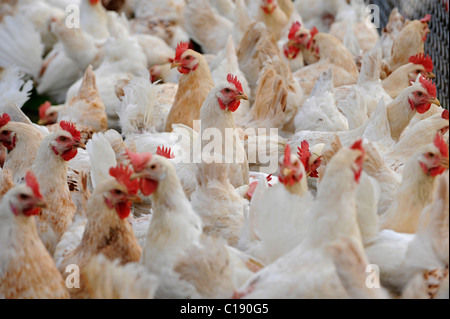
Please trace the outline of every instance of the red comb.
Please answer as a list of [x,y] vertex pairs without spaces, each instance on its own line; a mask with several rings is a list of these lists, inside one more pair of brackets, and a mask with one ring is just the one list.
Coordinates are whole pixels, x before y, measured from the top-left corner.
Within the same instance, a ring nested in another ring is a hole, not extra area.
[[291,27],[289,33],[288,38],[289,40],[293,40],[297,31],[301,28],[301,26],[300,22],[296,21],[298,22],[294,22]]
[[442,118],[448,120],[449,120],[449,112],[448,110],[444,110],[442,114]]
[[305,168],[306,169],[308,165],[308,161],[311,155],[310,151],[309,150],[309,143],[305,140],[301,142],[301,147],[298,147],[298,155]]
[[139,153],[134,153],[128,150],[125,151],[127,155],[130,160],[131,164],[136,172],[142,171],[147,163],[151,160],[153,154],[149,153],[143,153],[137,154]]
[[156,154],[167,158],[169,159],[173,159],[175,157],[171,150],[171,148],[165,148],[164,146],[160,147],[158,146]]
[[130,178],[133,172],[132,172],[131,168],[123,165],[120,165],[116,167],[111,167],[109,171],[109,174],[113,177],[121,184],[125,186],[130,194],[137,194],[137,193],[139,189],[139,181],[138,179],[132,180],[130,180]]
[[60,123],[60,127],[64,130],[68,132],[72,135],[73,139],[77,141],[80,141],[81,137],[81,133],[78,131],[73,123],[66,121],[61,121]]
[[428,15],[424,15],[426,16],[420,20],[422,23],[426,23],[430,21],[431,20],[431,16],[430,14],[426,14]]
[[284,165],[290,165],[291,163],[291,149],[289,144],[287,144],[285,149],[284,158]]
[[319,33],[318,29],[315,27],[313,27],[310,31],[310,35],[311,37],[306,47],[308,49],[310,49],[315,35]]
[[7,124],[11,119],[9,115],[6,113],[5,113],[0,116],[0,128]]
[[441,134],[437,133],[434,140],[434,144],[439,150],[442,156],[448,158],[449,156],[449,151],[446,143]]
[[365,150],[362,145],[363,143],[362,139],[361,139],[357,141],[350,147],[352,148],[350,149],[359,150],[364,153],[365,151]]
[[100,0],[90,0],[90,4],[93,5],[97,4],[99,1]]
[[181,42],[177,45],[175,59],[173,60],[178,60],[180,59],[182,54],[189,49],[189,44],[186,42]]
[[40,119],[44,119],[45,118],[45,114],[50,107],[51,107],[51,103],[48,101],[46,101],[46,102],[40,105],[39,108],[39,117]]
[[43,197],[41,193],[40,192],[39,185],[35,176],[33,172],[32,171],[28,171],[26,174],[25,179],[26,185],[30,188],[31,188],[34,194],[37,198],[42,199]]
[[427,79],[423,78],[425,77],[421,77],[420,76],[419,81],[422,85],[427,91],[431,96],[436,97],[436,94],[437,92],[435,84],[433,84],[431,80]]
[[426,55],[425,57],[424,53],[419,53],[419,54],[412,56],[409,58],[409,62],[415,64],[420,64],[425,68],[426,72],[432,72],[433,68],[433,62],[430,56]]
[[241,92],[243,92],[243,89],[241,84],[240,81],[239,82],[236,75],[234,78],[232,74],[228,74],[227,79],[227,80],[230,84],[234,84],[237,90]]

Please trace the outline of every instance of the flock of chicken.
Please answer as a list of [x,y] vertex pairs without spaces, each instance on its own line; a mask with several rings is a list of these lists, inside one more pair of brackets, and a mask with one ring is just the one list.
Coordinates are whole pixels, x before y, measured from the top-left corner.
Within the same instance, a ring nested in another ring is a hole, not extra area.
[[[440,107],[433,78],[433,62],[424,50],[431,16],[409,22],[395,8],[381,34],[367,19],[363,0],[104,0],[2,0],[0,8],[0,298],[449,298],[449,153],[448,148],[449,112]],[[21,109],[33,90],[52,101],[40,105],[37,125]]]

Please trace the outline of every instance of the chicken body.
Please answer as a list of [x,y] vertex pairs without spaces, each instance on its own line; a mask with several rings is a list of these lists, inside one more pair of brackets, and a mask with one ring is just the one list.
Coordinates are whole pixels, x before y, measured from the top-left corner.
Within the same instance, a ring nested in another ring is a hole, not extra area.
[[[109,207],[105,199],[108,198],[108,193],[115,189],[125,190],[122,186],[113,179],[109,179],[97,185],[87,204],[87,223],[80,243],[73,251],[66,251],[63,255],[55,256],[57,267],[64,276],[68,276],[65,272],[67,265],[74,264],[78,265],[81,269],[88,263],[91,257],[102,254],[108,259],[112,261],[118,258],[121,265],[131,262],[136,262],[140,259],[141,249],[137,242],[130,224],[127,219],[120,218],[115,207]],[[88,287],[84,281],[86,279],[80,276],[80,289],[70,289],[72,298],[85,298],[90,297]]]
[[35,221],[33,216],[28,216],[21,212],[16,215],[11,207],[19,207],[19,198],[20,194],[25,194],[30,197],[34,194],[29,187],[25,185],[20,185],[8,192],[1,201],[0,208],[0,236],[1,240],[0,245],[0,297],[11,299],[67,299],[69,295],[62,277],[58,271],[52,258],[40,239],[36,228]]
[[180,80],[175,100],[169,113],[166,120],[165,129],[166,132],[172,132],[172,124],[183,124],[192,128],[194,120],[198,120],[200,117],[200,109],[207,96],[214,87],[214,83],[207,63],[202,55],[191,50],[187,50],[183,55],[191,56],[198,61],[196,69],[191,71],[187,74],[183,74]]
[[[39,147],[34,161],[31,168],[40,182],[42,194],[46,197],[47,207],[40,212],[36,219],[36,224],[39,235],[42,241],[52,256],[59,241],[62,235],[72,222],[76,209],[71,197],[69,187],[67,183],[68,163],[63,157],[65,152],[71,152],[76,154],[76,149],[80,144],[77,142],[71,145],[72,137],[70,133],[61,129],[43,138]],[[62,136],[65,142],[60,142]]]
[[[18,122],[10,122],[0,128],[1,132],[10,132],[8,137],[3,137],[0,139],[5,146],[5,142],[12,147],[14,145],[12,149],[7,152],[3,169],[10,169],[12,172],[12,176],[15,183],[21,183],[26,173],[31,167],[35,159],[40,144],[43,138],[43,136],[40,131],[35,128],[31,125]],[[14,138],[15,143],[11,143]]]
[[[355,198],[356,182],[352,168],[353,162],[361,153],[357,151],[345,149],[336,154],[328,165],[327,172],[319,189],[316,201],[309,211],[306,222],[309,226],[309,230],[304,240],[290,252],[280,258],[257,273],[242,287],[238,290],[238,294],[242,293],[245,298],[321,298],[334,297],[347,298],[348,294],[336,276],[336,270],[332,260],[326,252],[327,245],[338,242],[344,238],[353,240],[360,251],[363,249],[356,219],[356,203]],[[327,232],[316,232],[320,224],[320,229],[327,229]],[[312,270],[320,266],[320,273]],[[339,193],[335,190],[339,184]],[[344,178],[348,183],[341,183]]]

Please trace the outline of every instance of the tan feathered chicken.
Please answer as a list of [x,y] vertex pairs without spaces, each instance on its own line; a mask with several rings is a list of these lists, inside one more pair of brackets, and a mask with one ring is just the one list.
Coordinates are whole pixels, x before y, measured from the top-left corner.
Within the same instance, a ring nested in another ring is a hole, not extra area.
[[78,95],[74,97],[65,105],[59,110],[58,117],[58,121],[70,121],[74,123],[82,135],[82,140],[85,142],[92,137],[93,134],[97,132],[105,132],[108,128],[107,115],[105,111],[105,107],[99,93],[96,83],[96,78],[91,65],[86,70]]
[[358,69],[350,52],[338,39],[331,35],[324,33],[319,33],[316,27],[310,30],[301,25],[299,22],[295,22],[291,27],[289,34],[289,41],[287,47],[288,49],[293,46],[301,50],[305,62],[308,66],[302,68],[294,73],[294,77],[299,81],[300,85],[304,88],[305,94],[309,94],[314,84],[321,72],[326,71],[331,67],[333,68],[333,82],[336,87],[339,86],[356,83],[358,76]]
[[283,35],[284,29],[289,22],[289,18],[279,5],[277,0],[257,0],[260,2],[260,6],[259,11],[257,15],[258,20],[263,21],[267,27],[269,31],[273,34],[276,40],[280,39]]
[[284,131],[293,133],[295,131],[294,118],[300,105],[304,97],[302,89],[294,79],[288,65],[279,58],[279,55],[266,60],[257,83],[257,87],[255,97],[255,101],[247,116],[240,119],[237,124],[244,127],[265,128],[278,128]]
[[0,298],[15,299],[50,299],[69,298],[62,276],[58,271],[53,260],[39,238],[34,219],[42,207],[46,205],[43,197],[39,189],[39,185],[34,175],[29,171],[25,178],[25,183],[14,188],[7,192],[1,202],[0,209]]
[[64,121],[60,122],[60,129],[45,137],[42,141],[38,149],[35,160],[32,165],[32,170],[39,181],[42,193],[46,199],[47,207],[37,215],[36,222],[38,233],[45,246],[53,257],[56,246],[64,232],[70,225],[75,214],[76,208],[71,198],[69,187],[67,182],[68,166],[68,162],[77,155],[77,149],[85,146],[81,141],[81,135],[72,123]]
[[[65,254],[57,257],[56,263],[59,270],[64,276],[68,275],[65,271],[67,265],[75,264],[82,269],[89,261],[94,256],[102,254],[111,261],[118,259],[121,265],[131,262],[136,262],[140,259],[141,249],[137,242],[130,224],[127,219],[133,201],[138,201],[137,193],[139,188],[139,184],[137,180],[131,181],[130,177],[132,173],[131,169],[124,166],[110,168],[110,175],[114,177],[106,180],[97,185],[87,203],[87,217],[88,221],[80,243],[75,249]],[[91,297],[89,287],[85,282],[84,276],[80,276],[80,288],[74,288],[70,290],[72,298],[84,298]]]
[[419,74],[426,78],[432,79],[435,77],[433,73],[433,62],[429,56],[423,54],[418,54],[409,58],[409,63],[403,65],[398,68],[382,81],[383,88],[392,98],[396,98],[404,89],[411,85],[411,82],[415,82],[416,79]]
[[167,117],[165,127],[166,132],[172,132],[172,124],[183,124],[192,128],[194,120],[200,119],[200,110],[203,103],[210,91],[214,88],[214,84],[208,64],[202,55],[192,50],[188,49],[188,43],[180,43],[177,48],[176,55],[171,67],[177,67],[179,72],[182,73],[174,103]]
[[433,143],[424,146],[413,155],[405,165],[403,172],[403,177],[402,182],[397,191],[395,199],[388,211],[383,214],[380,220],[382,229],[391,229],[398,232],[409,233],[417,233],[419,225],[419,218],[422,211],[431,201],[436,179],[436,177],[445,172],[448,168],[449,156],[448,147],[442,136],[438,132]]
[[20,183],[24,177],[26,173],[31,167],[34,161],[40,144],[43,138],[43,136],[41,132],[31,125],[23,123],[10,121],[10,118],[8,114],[4,113],[0,118],[0,141],[7,150],[7,152],[3,169],[10,169],[12,172],[12,178],[15,183]]
[[252,95],[250,98],[250,102],[255,100],[257,84],[261,70],[264,68],[264,62],[270,57],[274,58],[275,56],[279,55],[279,51],[277,47],[274,39],[268,31],[263,22],[255,22],[248,26],[247,30],[244,35],[238,49],[237,55],[240,69],[244,72],[248,81]]
[[403,28],[397,36],[392,46],[392,51],[391,58],[388,65],[389,67],[389,74],[401,66],[408,63],[410,57],[424,52],[424,44],[430,31],[428,24],[432,17],[428,14],[420,20],[406,21]]
[[429,80],[427,80],[419,75],[413,85],[406,88],[392,102],[387,105],[387,114],[389,122],[391,137],[396,141],[397,141],[416,113],[422,114],[428,111],[432,104],[440,105],[439,101],[436,98],[436,86]]

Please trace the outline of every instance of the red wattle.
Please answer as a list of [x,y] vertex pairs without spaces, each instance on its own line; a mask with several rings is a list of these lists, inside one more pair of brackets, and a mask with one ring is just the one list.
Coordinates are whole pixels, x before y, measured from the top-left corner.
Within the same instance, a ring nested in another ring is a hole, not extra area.
[[188,74],[191,70],[187,68],[183,67],[179,67],[178,70],[180,73],[184,74]]
[[152,194],[156,189],[158,185],[158,183],[159,182],[148,179],[141,179],[140,184],[140,189],[144,196],[148,196]]
[[40,208],[29,208],[31,209],[24,210],[23,213],[27,216],[39,215],[37,214],[40,212]]
[[61,156],[65,161],[69,161],[74,158],[77,154],[77,148],[72,148],[62,153]]
[[234,112],[237,110],[240,105],[240,100],[235,100],[231,102],[227,105],[229,111]]
[[122,202],[117,204],[116,207],[116,211],[119,217],[119,218],[123,219],[128,217],[130,213],[132,203],[128,201],[126,202]]
[[430,109],[431,105],[432,104],[420,104],[415,107],[418,113],[421,114],[425,113],[426,112]]
[[447,168],[440,166],[439,167],[435,167],[430,169],[429,172],[429,174],[433,177],[435,177],[445,172]]

